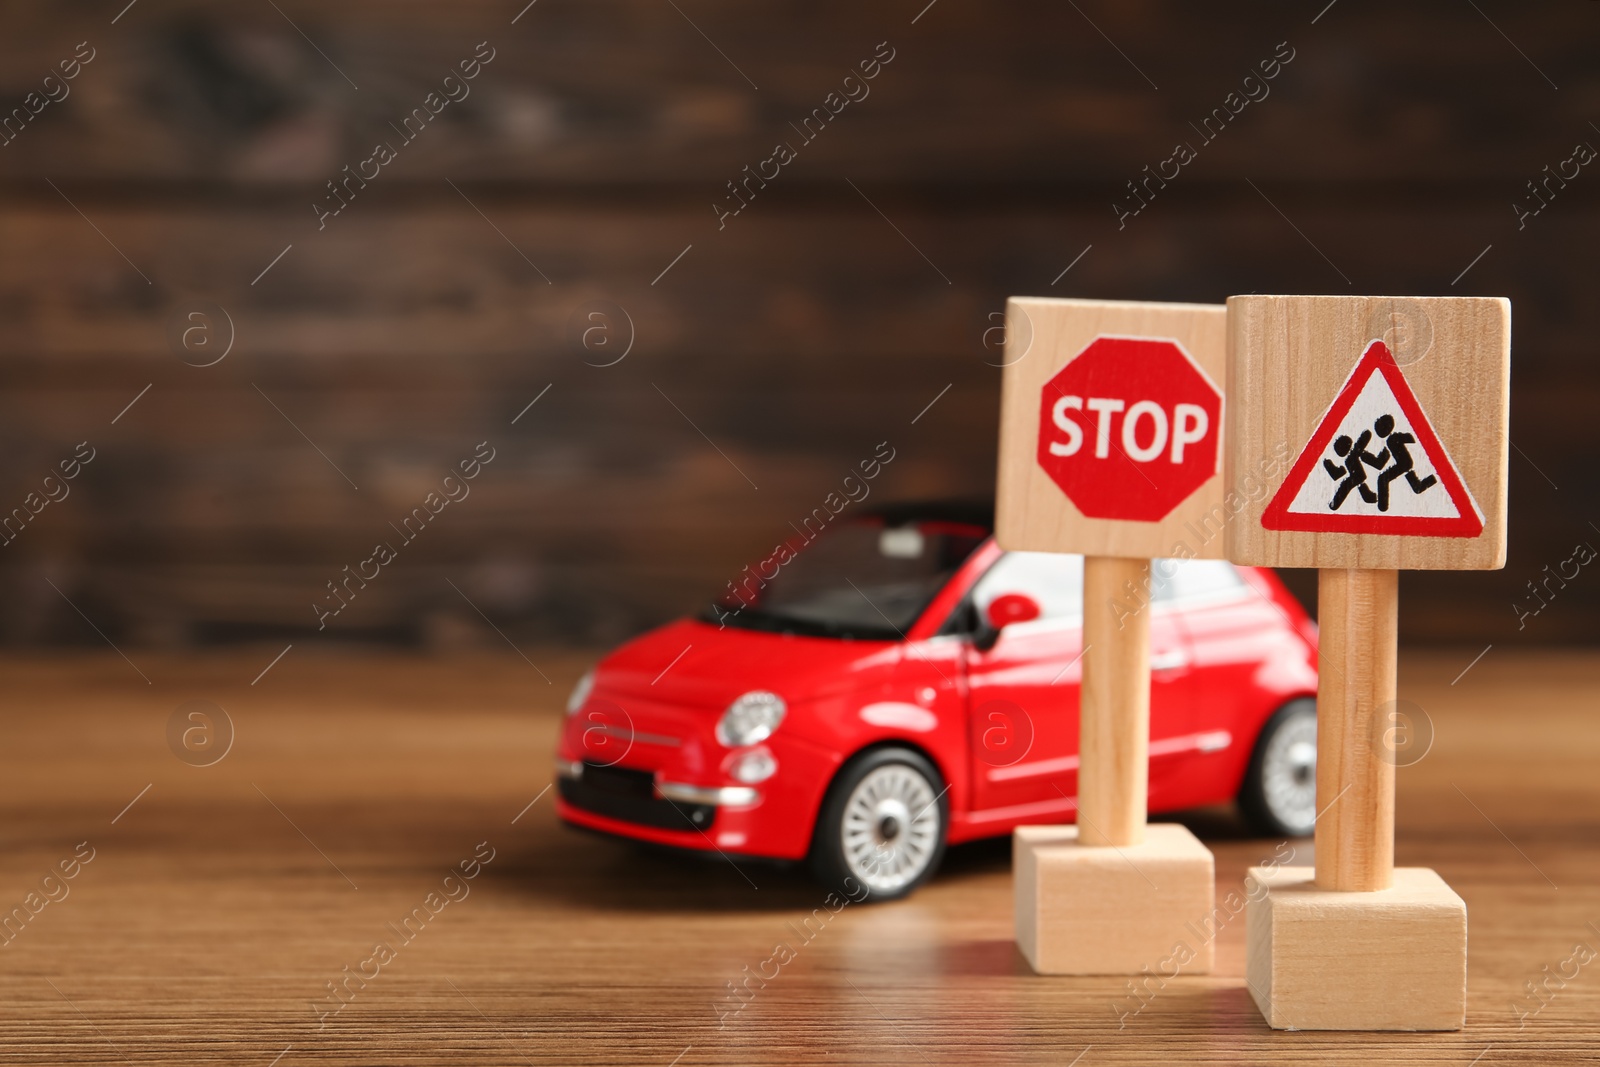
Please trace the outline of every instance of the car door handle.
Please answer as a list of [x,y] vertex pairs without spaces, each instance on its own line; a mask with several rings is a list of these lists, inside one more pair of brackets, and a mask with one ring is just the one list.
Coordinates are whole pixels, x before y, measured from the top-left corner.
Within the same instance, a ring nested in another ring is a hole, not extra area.
[[1186,653],[1181,650],[1169,650],[1152,655],[1150,662],[1150,668],[1152,672],[1177,670],[1187,667],[1190,661]]

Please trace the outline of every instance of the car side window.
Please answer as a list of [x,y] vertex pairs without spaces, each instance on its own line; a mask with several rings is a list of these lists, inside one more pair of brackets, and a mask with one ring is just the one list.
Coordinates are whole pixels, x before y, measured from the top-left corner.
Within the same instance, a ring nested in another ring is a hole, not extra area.
[[1007,552],[973,586],[971,600],[979,619],[985,618],[990,603],[999,596],[1012,593],[1026,594],[1040,604],[1042,619],[1082,619],[1083,578],[1082,556],[1042,552]]
[[1244,588],[1244,582],[1230,562],[1223,560],[1192,560],[1158,559],[1151,562],[1151,594],[1154,601],[1161,603],[1182,603],[1223,597],[1236,593]]

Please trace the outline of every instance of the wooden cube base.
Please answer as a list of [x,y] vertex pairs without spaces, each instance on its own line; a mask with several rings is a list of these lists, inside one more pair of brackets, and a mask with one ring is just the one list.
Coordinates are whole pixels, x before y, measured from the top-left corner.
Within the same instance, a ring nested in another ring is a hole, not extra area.
[[1247,911],[1247,982],[1256,1004],[1270,1026],[1279,1029],[1350,1030],[1456,1030],[1463,1027],[1465,1014],[1467,920],[1465,903],[1432,869],[1396,868],[1392,888],[1371,892],[1337,892],[1316,887],[1313,867],[1252,868]]
[[1146,967],[1153,973],[1209,974],[1213,964],[1212,939],[1196,935],[1212,917],[1214,894],[1214,855],[1185,827],[1175,824],[1150,824],[1142,844],[1121,847],[1080,845],[1076,826],[1030,826],[1017,828],[1014,835],[1015,930],[1018,946],[1032,968],[1040,974],[1069,975],[1140,974]]

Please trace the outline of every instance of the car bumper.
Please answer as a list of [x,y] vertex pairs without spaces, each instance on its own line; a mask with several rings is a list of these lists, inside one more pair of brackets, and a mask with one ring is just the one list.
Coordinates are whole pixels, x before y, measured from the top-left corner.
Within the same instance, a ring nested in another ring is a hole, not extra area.
[[712,799],[702,793],[700,802],[673,800],[661,795],[654,798],[628,798],[619,803],[614,795],[604,794],[578,780],[563,777],[558,784],[557,816],[570,825],[619,837],[685,849],[764,858],[784,858],[753,844],[747,831],[728,829],[729,819],[722,805],[703,802]]
[[[556,759],[559,817],[576,826],[658,844],[789,861],[806,856],[821,794],[837,766],[837,756],[792,738],[774,737],[760,747],[776,760],[777,771],[759,783],[739,783],[729,771],[736,757],[753,749],[728,750],[712,737],[712,718],[634,700],[628,702],[628,718],[623,730],[611,730],[608,722],[574,714],[564,728]],[[620,734],[623,745],[611,745]]]

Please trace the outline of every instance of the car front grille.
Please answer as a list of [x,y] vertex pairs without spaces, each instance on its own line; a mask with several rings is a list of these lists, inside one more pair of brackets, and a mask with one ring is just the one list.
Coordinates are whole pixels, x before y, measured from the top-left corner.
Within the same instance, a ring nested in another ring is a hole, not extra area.
[[716,819],[715,805],[694,804],[671,801],[656,795],[652,772],[584,762],[581,778],[561,778],[559,788],[562,799],[574,807],[617,820],[660,829],[681,831],[708,830]]

